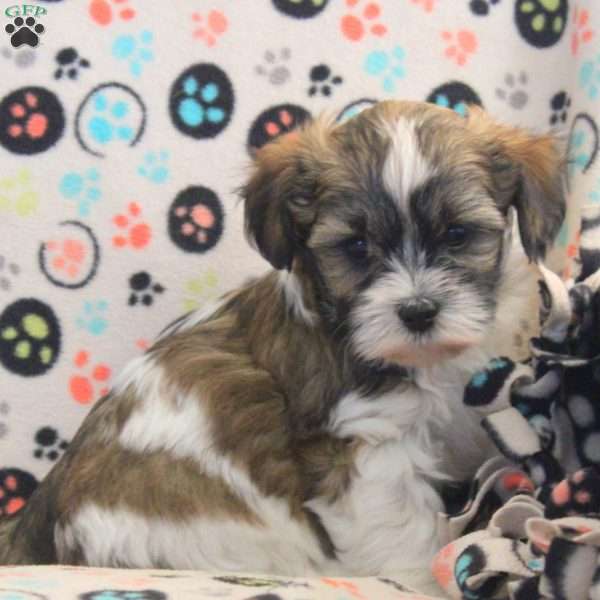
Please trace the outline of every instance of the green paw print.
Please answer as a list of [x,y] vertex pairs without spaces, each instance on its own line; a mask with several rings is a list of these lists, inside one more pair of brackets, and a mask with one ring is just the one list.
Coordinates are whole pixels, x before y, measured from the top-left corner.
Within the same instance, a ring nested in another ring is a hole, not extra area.
[[196,310],[208,301],[213,300],[218,296],[218,276],[214,271],[208,270],[202,275],[187,281],[184,287],[184,292],[185,296],[183,300],[183,305],[184,311],[189,312]]
[[60,330],[58,321],[52,309],[47,305],[35,299],[22,299],[8,306],[0,317],[0,362],[10,371],[16,374],[27,376],[40,375],[47,371],[56,361],[60,348]]
[[568,0],[518,0],[515,4],[515,19],[520,33],[525,40],[532,45],[539,48],[545,48],[556,44],[562,36],[568,21]]
[[28,169],[22,169],[15,176],[0,178],[0,211],[13,212],[22,217],[27,217],[37,212],[39,201],[39,196],[31,187],[32,178],[31,173]]

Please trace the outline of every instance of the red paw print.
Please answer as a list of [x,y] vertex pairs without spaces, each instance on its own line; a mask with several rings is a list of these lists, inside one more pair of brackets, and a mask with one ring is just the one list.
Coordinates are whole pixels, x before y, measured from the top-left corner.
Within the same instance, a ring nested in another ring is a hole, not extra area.
[[127,231],[122,234],[118,234],[113,237],[113,245],[120,248],[128,245],[135,249],[141,249],[148,245],[151,240],[152,234],[151,227],[146,223],[135,223],[141,216],[141,207],[135,202],[131,202],[128,206],[127,214],[118,214],[113,219],[114,224],[120,229]]
[[39,106],[39,100],[36,94],[31,92],[25,92],[24,103],[16,102],[9,106],[10,115],[16,120],[7,126],[7,134],[12,138],[18,138],[25,135],[32,139],[38,139],[43,137],[48,128],[48,116],[34,110]]
[[[368,33],[380,37],[384,36],[387,32],[387,27],[378,21],[381,13],[381,6],[376,2],[368,2],[364,7],[360,16],[352,14],[347,14],[342,17],[340,24],[343,35],[351,41],[360,41]],[[357,6],[362,0],[346,0],[346,6],[351,9]]]
[[73,375],[69,381],[69,387],[72,398],[77,402],[81,404],[88,404],[107,394],[109,390],[107,383],[111,375],[111,370],[105,363],[98,363],[91,368],[90,361],[90,356],[87,351],[81,350],[76,355],[73,362],[78,369],[84,369],[90,366],[91,370],[88,375]]
[[573,21],[575,29],[571,36],[571,48],[573,55],[577,55],[581,45],[590,42],[594,35],[593,30],[588,26],[589,22],[589,11],[578,6],[576,6],[573,15]]
[[192,20],[199,25],[193,30],[193,37],[203,41],[209,47],[214,46],[218,38],[228,29],[228,21],[226,17],[221,11],[215,10],[211,10],[208,14],[206,18],[201,14],[197,12],[192,14]]
[[425,12],[429,13],[433,11],[435,4],[436,0],[411,0],[413,4],[419,5],[423,8]]
[[442,32],[442,37],[449,44],[444,52],[445,56],[456,62],[460,66],[465,65],[469,57],[476,52],[478,45],[477,37],[472,31],[466,30],[459,30],[455,33],[448,31]]
[[70,279],[74,279],[78,277],[86,257],[87,251],[85,246],[81,241],[74,239],[67,238],[61,241],[52,240],[45,243],[45,248],[48,253],[50,258],[49,265],[54,272],[57,272]]
[[108,25],[117,17],[124,21],[130,20],[136,16],[135,10],[128,5],[128,0],[91,0],[89,7],[89,13],[93,20],[98,24],[103,26]]

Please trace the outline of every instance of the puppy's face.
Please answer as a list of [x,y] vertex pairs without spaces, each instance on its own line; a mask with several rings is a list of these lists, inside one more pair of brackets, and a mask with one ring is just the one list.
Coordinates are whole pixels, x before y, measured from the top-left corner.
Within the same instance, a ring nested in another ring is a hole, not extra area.
[[356,354],[366,359],[410,366],[427,366],[456,355],[480,342],[494,320],[511,205],[517,210],[523,243],[531,259],[540,257],[560,226],[564,211],[561,176],[561,158],[551,137],[533,137],[517,130],[496,125],[478,110],[466,120],[452,112],[423,103],[385,102],[339,126],[316,124],[266,147],[258,156],[257,169],[246,189],[247,230],[265,257],[278,268],[293,268],[315,294],[321,317],[332,327],[347,334]]

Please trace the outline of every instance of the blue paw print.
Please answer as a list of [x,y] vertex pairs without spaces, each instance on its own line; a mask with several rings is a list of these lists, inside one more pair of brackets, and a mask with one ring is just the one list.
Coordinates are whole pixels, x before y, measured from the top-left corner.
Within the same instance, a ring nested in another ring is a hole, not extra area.
[[439,106],[445,108],[451,108],[460,115],[464,117],[467,116],[468,109],[467,104],[462,101],[452,105],[447,95],[441,93],[436,95],[434,99],[434,103]]
[[[179,104],[178,110],[179,116],[184,123],[190,127],[196,127],[207,121],[214,124],[219,124],[225,119],[225,113],[223,109],[215,106],[211,106],[219,97],[219,88],[217,84],[212,82],[207,82],[200,90],[196,77],[190,76],[183,83],[183,89],[184,93],[187,97]],[[199,98],[205,105],[200,103]]]
[[406,71],[404,66],[405,52],[401,46],[396,46],[389,52],[378,50],[372,51],[367,55],[364,67],[367,74],[381,78],[383,90],[388,93],[394,93],[396,90],[396,84],[398,80],[403,79],[406,75]]
[[112,47],[112,55],[119,60],[128,60],[130,73],[136,78],[141,75],[145,64],[154,60],[154,54],[152,50],[153,36],[152,32],[146,30],[141,32],[137,39],[132,35],[121,35],[116,38]]
[[90,213],[91,206],[101,199],[101,192],[99,186],[100,174],[94,167],[81,174],[76,172],[68,172],[62,178],[59,185],[59,190],[63,197],[77,202],[78,213],[80,217],[87,217]]
[[583,63],[579,72],[579,84],[584,90],[590,99],[594,100],[598,98],[600,94],[600,53],[595,60],[590,60]]
[[118,100],[110,104],[105,95],[100,92],[93,96],[93,105],[96,115],[92,117],[88,123],[89,134],[94,140],[100,144],[106,144],[116,139],[130,142],[134,139],[135,132],[133,128],[126,124],[127,117],[129,116],[130,110],[128,103],[123,100]]
[[148,152],[144,157],[143,163],[137,169],[138,174],[150,180],[151,182],[159,184],[165,182],[169,176],[169,170],[167,164],[169,156],[167,151],[162,150],[159,152]]
[[590,160],[590,155],[587,149],[586,140],[586,132],[582,130],[574,128],[570,137],[569,147],[568,166],[569,176],[571,177],[578,171],[582,172],[586,167]]
[[105,314],[108,308],[108,303],[104,300],[100,300],[95,302],[85,301],[83,307],[83,312],[77,320],[76,322],[78,327],[85,330],[94,335],[100,335],[108,328],[108,323],[105,317]]

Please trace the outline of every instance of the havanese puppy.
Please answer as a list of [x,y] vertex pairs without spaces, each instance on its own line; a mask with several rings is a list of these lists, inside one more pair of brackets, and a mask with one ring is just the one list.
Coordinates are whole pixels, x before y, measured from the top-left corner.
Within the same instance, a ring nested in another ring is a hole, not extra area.
[[[128,365],[111,392],[94,406],[66,452],[20,513],[0,524],[0,564],[62,563],[111,567],[150,567],[236,570],[290,575],[332,573],[351,575],[388,574],[427,563],[439,546],[435,515],[444,508],[440,493],[445,483],[467,479],[491,452],[483,430],[462,405],[463,388],[473,373],[498,354],[536,293],[536,272],[530,263],[542,258],[563,220],[562,155],[554,139],[495,123],[478,108],[465,118],[447,109],[416,102],[383,102],[342,124],[316,121],[271,143],[258,152],[249,181],[243,189],[247,235],[275,270],[225,296],[215,307],[178,320],[163,332],[151,349]],[[511,237],[513,211],[518,219],[519,236]]]

